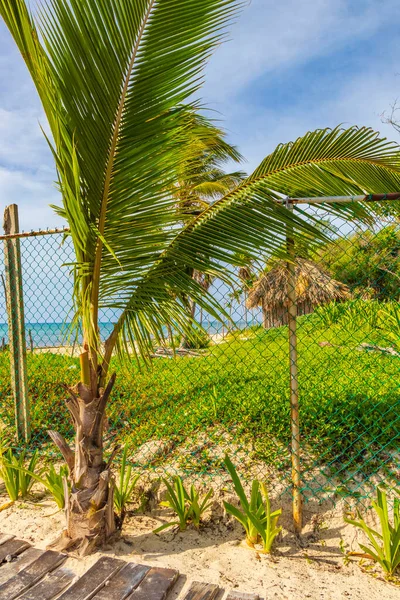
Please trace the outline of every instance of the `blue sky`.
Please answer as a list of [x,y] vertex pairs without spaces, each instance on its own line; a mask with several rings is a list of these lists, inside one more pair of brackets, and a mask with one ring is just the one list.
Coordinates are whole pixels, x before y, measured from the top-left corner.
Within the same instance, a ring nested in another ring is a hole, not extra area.
[[[400,95],[400,67],[398,63],[400,44],[400,3],[396,0],[264,0],[252,0],[230,31],[230,41],[219,48],[207,68],[205,85],[202,91],[202,101],[215,111],[229,133],[229,140],[236,144],[248,160],[245,170],[251,171],[279,142],[287,142],[312,129],[345,123],[371,126],[390,138],[397,139],[392,127],[382,123],[381,115]],[[39,127],[44,120],[40,106],[22,60],[16,51],[5,27],[0,24],[0,213],[7,204],[15,202],[20,205],[20,221],[23,229],[52,227],[63,223],[47,205],[58,202],[58,194],[53,184],[54,174],[51,156]]]

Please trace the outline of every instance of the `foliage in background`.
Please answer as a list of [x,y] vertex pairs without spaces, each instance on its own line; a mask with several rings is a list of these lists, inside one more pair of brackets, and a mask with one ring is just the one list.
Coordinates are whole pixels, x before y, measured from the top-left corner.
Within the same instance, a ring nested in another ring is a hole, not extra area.
[[163,481],[167,488],[166,500],[161,502],[160,505],[171,509],[177,516],[179,520],[166,523],[154,530],[154,533],[158,533],[170,527],[179,526],[180,531],[184,531],[189,523],[193,523],[196,528],[200,527],[201,518],[211,505],[210,499],[213,493],[211,488],[205,495],[201,496],[199,492],[192,484],[188,493],[185,487],[182,478],[178,476],[173,479],[173,483],[164,478]]
[[354,299],[343,302],[332,302],[328,304],[319,306],[315,309],[315,313],[323,324],[327,327],[339,324],[351,331],[355,331],[367,327],[374,329],[382,326],[386,327],[384,321],[380,317],[383,310],[389,311],[397,309],[395,303],[383,303],[373,300]]
[[355,526],[363,531],[369,540],[370,544],[369,546],[359,543],[360,547],[363,551],[363,554],[352,552],[349,554],[351,555],[369,559],[380,564],[385,573],[390,576],[393,576],[400,565],[400,493],[394,501],[392,523],[390,518],[386,491],[378,487],[377,492],[377,500],[372,501],[372,506],[379,520],[381,530],[380,532],[370,527],[362,517],[359,511],[357,511],[358,520],[348,517],[344,518],[346,522]]
[[380,301],[390,299],[400,300],[399,288],[400,284],[400,231],[398,225],[391,224],[377,231],[361,229],[342,238],[337,238],[322,247],[317,253],[316,259],[337,280],[348,285],[355,296],[364,299],[376,299]]
[[380,312],[381,321],[380,322],[380,327],[384,335],[389,342],[400,352],[400,305],[393,303],[387,307],[385,306]]
[[[133,452],[147,441],[168,439],[172,445],[171,454],[155,464],[167,467],[169,459],[180,473],[201,473],[212,477],[221,473],[220,447],[228,443],[242,447],[252,460],[274,466],[278,475],[285,477],[291,471],[287,448],[291,438],[287,426],[289,418],[289,401],[287,385],[287,326],[269,330],[254,327],[222,344],[213,345],[201,356],[154,359],[153,370],[139,369],[133,359],[125,366],[113,363],[121,381],[109,411],[109,437],[129,446]],[[327,467],[327,481],[314,482],[313,492],[322,495],[326,487],[335,488],[337,479],[348,494],[365,491],[369,478],[388,476],[392,478],[395,472],[391,465],[399,444],[400,361],[398,357],[378,352],[368,352],[360,345],[364,343],[387,347],[388,342],[383,332],[364,323],[361,329],[349,331],[339,323],[325,327],[317,313],[299,318],[299,382],[302,401],[302,428],[305,451],[304,468]],[[62,432],[68,440],[72,436],[63,402],[63,380],[72,384],[79,365],[78,359],[53,354],[49,353],[28,355],[29,384],[33,410],[33,445],[38,444],[42,452],[49,451],[47,429],[52,429],[64,417]],[[6,400],[0,407],[0,417],[7,431],[13,431],[14,416],[9,378],[9,353],[1,353],[0,358],[0,396]],[[186,450],[200,436],[206,436],[210,448],[194,455]],[[133,465],[139,471],[143,466]]]
[[192,328],[189,334],[186,337],[185,335],[184,346],[187,349],[204,349],[210,346],[211,341],[209,336],[206,332],[201,329],[197,328]]
[[356,331],[364,328],[368,328],[372,331],[379,331],[382,338],[386,343],[390,344],[396,349],[400,349],[400,306],[399,302],[392,301],[380,302],[376,300],[369,300],[355,299],[340,303],[334,302],[319,306],[314,310],[315,314],[320,320],[323,325],[328,328],[333,325],[340,325],[350,331]]

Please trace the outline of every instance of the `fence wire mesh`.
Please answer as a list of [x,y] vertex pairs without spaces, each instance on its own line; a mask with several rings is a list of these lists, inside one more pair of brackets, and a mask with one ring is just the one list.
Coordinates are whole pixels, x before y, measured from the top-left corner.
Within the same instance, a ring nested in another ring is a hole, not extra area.
[[[210,282],[210,290],[230,314],[234,324],[215,322],[197,310],[196,315],[207,333],[194,348],[173,350],[169,347],[154,349],[153,367],[149,371],[130,357],[123,363],[113,358],[118,380],[108,412],[107,442],[110,448],[117,442],[129,444],[131,461],[137,469],[156,475],[177,474],[199,480],[210,478],[215,486],[223,486],[226,475],[222,463],[226,451],[235,456],[244,478],[266,477],[281,493],[289,488],[291,479],[290,397],[287,310],[288,277],[286,265],[266,259],[264,272],[253,272],[251,265],[239,272],[234,290],[219,281]],[[395,488],[399,480],[400,402],[399,383],[400,357],[400,229],[395,217],[383,217],[371,227],[337,218],[330,220],[329,241],[314,251],[296,248],[297,335],[301,449],[301,491],[306,499],[369,498],[379,483]],[[59,234],[21,238],[28,378],[32,426],[31,445],[52,453],[47,429],[59,430],[68,440],[73,433],[65,403],[65,384],[75,384],[79,378],[80,336],[68,334],[72,313],[72,278],[73,248],[69,237]],[[6,300],[0,293],[0,415],[3,439],[16,445],[14,406],[11,382]],[[102,313],[101,334],[104,340],[117,316],[109,311]],[[307,209],[323,223],[326,216],[319,208]],[[0,265],[4,265],[3,246],[0,247]]]

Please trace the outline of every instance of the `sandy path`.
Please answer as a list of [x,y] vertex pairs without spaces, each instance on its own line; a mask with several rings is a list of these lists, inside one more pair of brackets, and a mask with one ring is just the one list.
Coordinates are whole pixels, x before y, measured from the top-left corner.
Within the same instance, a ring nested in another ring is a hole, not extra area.
[[[157,536],[151,532],[167,516],[166,512],[155,511],[150,515],[133,515],[127,519],[122,538],[103,552],[130,561],[175,568],[182,574],[180,598],[193,579],[215,583],[226,589],[234,588],[246,592],[258,592],[262,598],[281,600],[301,600],[305,598],[316,600],[334,600],[346,598],[357,600],[400,600],[400,588],[383,580],[378,569],[371,574],[363,571],[357,563],[345,565],[339,547],[340,539],[348,548],[357,549],[357,532],[351,527],[344,524],[340,510],[336,509],[313,517],[305,527],[302,548],[289,530],[285,527],[274,559],[259,555],[241,545],[242,533],[241,527],[230,522],[218,511],[200,532],[190,529],[183,533],[165,532]],[[53,540],[63,525],[63,513],[56,512],[56,506],[50,499],[41,504],[20,503],[0,512],[0,531],[17,535],[41,548]],[[98,553],[78,562],[75,569],[83,573],[98,558]],[[285,506],[286,523],[289,528],[288,510]],[[0,497],[0,505],[5,501],[5,497]]]

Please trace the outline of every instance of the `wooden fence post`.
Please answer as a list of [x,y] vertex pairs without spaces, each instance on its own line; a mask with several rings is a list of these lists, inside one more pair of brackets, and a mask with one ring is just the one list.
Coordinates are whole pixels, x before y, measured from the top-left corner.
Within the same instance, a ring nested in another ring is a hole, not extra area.
[[[15,408],[17,436],[19,441],[28,441],[31,433],[30,420],[30,408],[27,383],[26,345],[22,279],[20,240],[12,237],[4,241],[4,253],[6,281],[6,303],[8,319],[11,371],[11,377]],[[6,207],[4,214],[4,231],[6,235],[11,235],[19,232],[18,206],[14,204]]]
[[[287,250],[290,257],[291,261],[287,263],[288,275],[287,305],[288,313],[289,347],[290,389],[291,443],[292,479],[293,497],[293,516],[295,532],[300,535],[302,528],[302,506],[301,483],[300,446],[299,400],[298,393],[298,362],[297,339],[297,311],[295,249],[292,226],[288,224],[287,233]],[[293,204],[288,202],[287,205],[288,210],[293,211]]]

